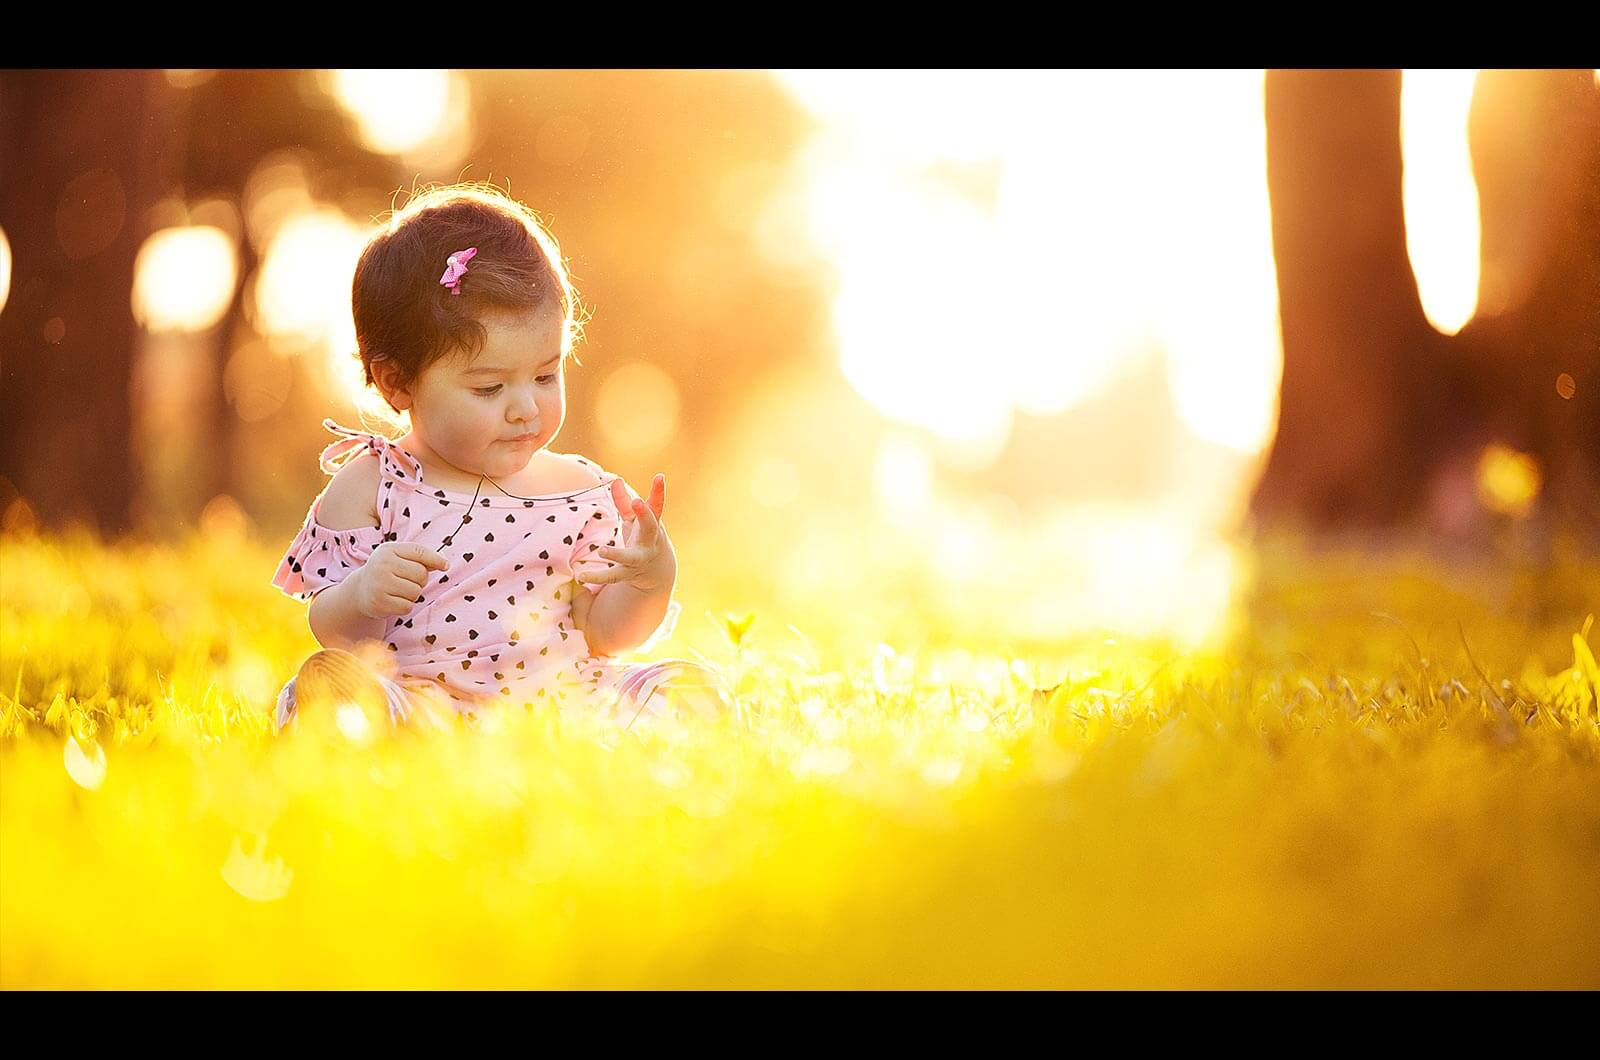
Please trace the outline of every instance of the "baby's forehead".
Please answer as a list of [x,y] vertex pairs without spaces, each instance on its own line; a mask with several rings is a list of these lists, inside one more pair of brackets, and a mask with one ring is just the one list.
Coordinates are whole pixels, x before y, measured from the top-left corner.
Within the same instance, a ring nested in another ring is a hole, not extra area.
[[542,314],[532,313],[519,318],[505,317],[480,321],[485,327],[485,341],[476,352],[458,348],[444,360],[453,371],[464,372],[480,369],[496,369],[514,371],[556,363],[562,359],[566,352],[558,319],[552,328]]
[[553,369],[565,359],[566,353],[558,345],[553,348],[541,349],[530,347],[524,350],[510,351],[496,351],[486,348],[475,355],[459,351],[443,360],[440,366],[454,374],[480,376],[493,372],[512,373],[538,368]]

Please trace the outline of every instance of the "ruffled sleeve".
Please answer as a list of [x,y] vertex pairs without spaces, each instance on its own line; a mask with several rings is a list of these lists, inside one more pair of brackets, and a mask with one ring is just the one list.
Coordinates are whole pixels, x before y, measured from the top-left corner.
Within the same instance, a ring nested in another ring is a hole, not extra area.
[[[380,508],[380,522],[373,526],[342,529],[329,528],[318,521],[317,514],[327,488],[311,504],[301,528],[277,568],[271,583],[285,594],[300,600],[309,600],[318,592],[338,583],[365,563],[379,544],[393,536],[388,531],[385,508]],[[379,436],[344,428],[329,420],[324,420],[325,428],[346,437],[327,446],[321,454],[320,467],[331,476],[367,448],[377,452],[382,462],[382,480],[387,483],[389,475],[415,471],[414,460]]]
[[[612,496],[611,489],[595,489],[591,496],[594,509],[585,520],[574,540],[570,566],[574,577],[583,572],[600,572],[616,566],[615,562],[596,555],[597,550],[603,546],[616,547],[622,540],[622,520]],[[601,482],[609,486],[610,480],[617,477],[606,472],[593,462],[574,454],[576,459],[601,477]],[[604,586],[600,584],[578,581],[579,585],[596,595]]]
[[365,527],[350,529],[330,529],[317,522],[315,513],[321,499],[320,495],[306,516],[305,522],[278,566],[272,584],[286,594],[307,601],[318,592],[337,584],[367,561],[385,536],[380,527]]
[[[596,555],[601,546],[616,547],[622,542],[622,519],[609,489],[596,491],[595,509],[585,521],[583,527],[575,537],[570,566],[575,578],[580,571],[599,572],[616,566],[615,562]],[[658,626],[635,651],[647,651],[658,641],[670,635],[676,625],[682,606],[673,599]],[[578,461],[599,475],[602,482],[608,484],[615,477],[587,459],[573,454]],[[597,595],[608,583],[594,583],[578,581],[578,585]]]

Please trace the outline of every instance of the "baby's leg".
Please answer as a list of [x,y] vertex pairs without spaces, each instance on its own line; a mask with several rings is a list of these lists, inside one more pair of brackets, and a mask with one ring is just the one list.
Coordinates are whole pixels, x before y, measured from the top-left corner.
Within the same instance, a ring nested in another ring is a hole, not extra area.
[[720,674],[697,664],[689,663],[684,668],[676,670],[666,684],[657,691],[667,693],[669,701],[680,716],[693,716],[712,718],[737,712],[731,690]]
[[667,717],[688,719],[693,717],[710,718],[735,713],[736,707],[731,690],[720,672],[688,660],[668,659],[645,664],[624,683],[624,694],[616,712],[623,722],[634,727],[648,718]]
[[328,649],[316,653],[305,661],[297,674],[280,693],[276,714],[277,728],[281,731],[298,717],[309,716],[314,727],[337,730],[352,738],[402,724],[411,716],[411,703],[404,689],[373,670],[354,654],[338,649]]
[[432,680],[411,677],[396,685],[405,695],[409,713],[405,721],[406,727],[418,731],[443,731],[457,727],[461,719],[461,712],[454,704],[448,693]]

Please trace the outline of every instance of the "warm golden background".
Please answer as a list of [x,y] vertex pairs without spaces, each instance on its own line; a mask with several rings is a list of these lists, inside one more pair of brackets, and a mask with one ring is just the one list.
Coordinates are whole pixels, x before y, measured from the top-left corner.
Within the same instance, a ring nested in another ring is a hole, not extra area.
[[[1600,679],[1590,647],[1600,592],[1600,80],[1595,71],[165,71],[0,71],[0,555],[3,581],[0,974],[5,986],[173,984],[383,984],[1600,985],[1600,921],[1578,892],[1600,872]],[[361,383],[349,313],[350,274],[366,227],[418,185],[490,180],[536,208],[560,242],[589,318],[557,450],[582,452],[639,487],[663,471],[686,618],[650,655],[701,655],[726,668],[741,692],[738,718],[623,737],[517,717],[419,749],[353,739],[353,756],[270,739],[271,699],[314,645],[299,606],[267,583],[323,477],[321,418],[398,431]]]

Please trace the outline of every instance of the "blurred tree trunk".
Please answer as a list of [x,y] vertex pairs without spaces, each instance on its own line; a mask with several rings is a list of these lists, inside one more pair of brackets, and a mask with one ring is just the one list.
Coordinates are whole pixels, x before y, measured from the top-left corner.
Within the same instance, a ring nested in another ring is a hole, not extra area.
[[[1425,318],[1407,253],[1402,202],[1399,71],[1269,71],[1266,78],[1267,157],[1284,358],[1279,429],[1251,507],[1258,524],[1286,521],[1315,531],[1421,521],[1435,530],[1469,534],[1484,514],[1471,496],[1477,453],[1492,440],[1532,454],[1545,476],[1537,516],[1600,533],[1597,457],[1600,450],[1600,97],[1589,71],[1487,71],[1479,78],[1471,115],[1472,156],[1480,197],[1483,253],[1478,315],[1453,338],[1437,333]],[[1570,398],[1557,391],[1562,372],[1577,384]]]
[[[1600,544],[1600,88],[1590,70],[1484,71],[1479,78],[1470,125],[1471,149],[1480,197],[1482,248],[1478,314],[1451,341],[1451,356],[1461,367],[1468,430],[1458,431],[1445,455],[1446,470],[1469,463],[1482,443],[1496,439],[1534,456],[1544,475],[1540,509],[1544,520],[1578,524]],[[1562,396],[1561,375],[1571,376],[1570,396]]]
[[[208,408],[198,413],[208,419],[206,452],[195,454],[191,467],[195,481],[201,484],[200,505],[219,494],[240,494],[235,468],[241,442],[241,422],[225,391],[226,367],[234,352],[259,336],[244,306],[250,281],[262,263],[248,232],[246,187],[263,160],[294,158],[302,165],[314,199],[346,207],[344,200],[363,189],[372,189],[372,198],[380,198],[382,189],[401,174],[391,158],[371,151],[352,138],[352,122],[337,102],[316,86],[310,71],[260,70],[218,70],[207,81],[182,93],[182,134],[172,147],[176,183],[185,199],[193,203],[216,197],[238,209],[241,222],[236,248],[239,280],[226,315],[203,338],[215,363]],[[358,210],[345,211],[365,220]]]
[[170,98],[160,72],[103,70],[71,71],[33,70],[0,73],[0,223],[10,244],[13,262],[10,296],[0,317],[0,474],[29,502],[43,527],[82,521],[108,536],[128,531],[137,483],[131,444],[131,385],[135,332],[130,301],[135,256],[142,242],[148,209],[160,194],[159,152]]

